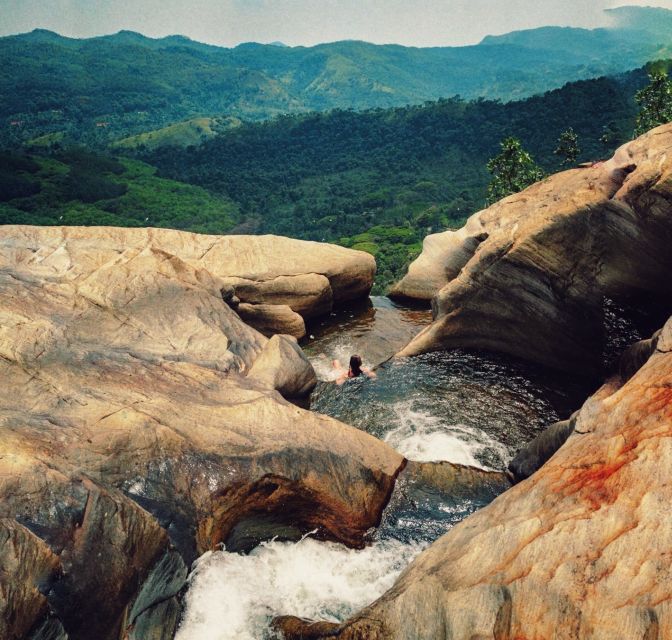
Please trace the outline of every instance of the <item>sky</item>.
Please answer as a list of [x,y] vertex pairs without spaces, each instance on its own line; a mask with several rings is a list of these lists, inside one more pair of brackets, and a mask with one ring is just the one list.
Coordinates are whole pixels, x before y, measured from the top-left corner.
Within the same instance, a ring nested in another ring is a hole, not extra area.
[[603,9],[624,5],[651,5],[672,9],[672,0],[356,0],[0,0],[0,35],[28,32],[35,28],[46,28],[71,37],[87,37],[112,33],[126,28],[153,37],[181,34],[198,41],[229,47],[247,41],[266,42],[280,41],[291,46],[308,45],[346,39],[364,40],[376,43],[396,43],[414,46],[445,46],[477,43],[483,36],[546,25],[593,27],[608,24]]

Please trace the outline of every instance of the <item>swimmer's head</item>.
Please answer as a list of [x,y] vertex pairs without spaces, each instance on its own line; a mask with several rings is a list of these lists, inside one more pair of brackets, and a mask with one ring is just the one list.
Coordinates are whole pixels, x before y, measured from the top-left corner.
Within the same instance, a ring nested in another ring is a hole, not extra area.
[[352,355],[350,359],[349,367],[353,377],[359,376],[362,372],[361,370],[362,360],[359,355]]

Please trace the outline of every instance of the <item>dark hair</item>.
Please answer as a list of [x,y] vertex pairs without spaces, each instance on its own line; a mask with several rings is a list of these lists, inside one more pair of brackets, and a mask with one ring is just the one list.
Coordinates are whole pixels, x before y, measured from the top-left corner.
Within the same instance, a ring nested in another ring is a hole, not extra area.
[[352,355],[350,359],[350,370],[354,378],[362,374],[362,370],[361,369],[362,361],[361,357],[358,355]]

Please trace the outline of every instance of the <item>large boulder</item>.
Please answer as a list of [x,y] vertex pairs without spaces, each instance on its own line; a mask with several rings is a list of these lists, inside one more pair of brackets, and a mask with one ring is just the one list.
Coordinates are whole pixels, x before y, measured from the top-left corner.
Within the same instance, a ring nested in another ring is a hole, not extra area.
[[295,338],[285,335],[274,335],[265,346],[248,373],[248,378],[266,382],[268,386],[277,390],[286,398],[302,397],[316,386],[317,378],[314,370],[305,357]]
[[[404,459],[377,439],[330,418],[302,410],[281,397],[305,393],[315,382],[315,374],[293,338],[277,336],[270,340],[245,324],[222,298],[227,286],[204,255],[222,250],[225,241],[175,232],[147,230],[2,227],[0,231],[0,440],[0,637],[62,640],[171,638],[180,610],[179,598],[190,563],[201,553],[223,543],[231,550],[245,550],[274,535],[291,539],[317,528],[317,536],[361,547],[367,530],[378,523]],[[225,252],[213,264],[225,263]]]
[[[328,244],[298,240],[276,236],[214,236],[163,229],[143,228],[139,229],[68,227],[9,226],[4,233],[17,239],[17,260],[46,265],[58,265],[61,260],[73,260],[72,269],[87,271],[94,266],[112,262],[116,256],[126,251],[138,251],[150,247],[156,251],[162,251],[197,269],[202,269],[219,279],[223,297],[236,297],[236,302],[266,306],[259,314],[248,313],[251,324],[259,317],[264,334],[287,333],[300,337],[302,321],[327,314],[336,306],[367,298],[372,285],[376,267],[374,258],[367,253]],[[277,331],[273,331],[273,317],[278,319]],[[282,307],[276,314],[271,307],[276,305]],[[288,325],[289,311],[293,317]]]
[[566,442],[536,473],[457,525],[418,557],[380,599],[341,625],[320,626],[290,618],[285,628],[287,639],[300,637],[381,640],[434,640],[552,638],[571,640],[635,640],[672,637],[672,569],[668,558],[672,555],[672,524],[669,519],[672,485],[669,481],[672,455],[672,318],[665,326],[645,364],[628,378],[614,376],[588,400],[575,417],[573,431]]
[[601,366],[603,353],[604,299],[646,298],[648,302],[661,301],[668,307],[672,289],[672,155],[672,124],[660,127],[619,149],[610,161],[559,173],[474,215],[461,230],[428,237],[424,252],[410,268],[407,276],[392,290],[397,296],[431,300],[435,320],[400,352],[403,356],[444,348],[462,347],[494,350],[567,371],[596,374]]
[[305,320],[287,305],[238,303],[236,310],[240,318],[247,324],[266,336],[271,337],[277,334],[289,335],[298,340],[306,335]]

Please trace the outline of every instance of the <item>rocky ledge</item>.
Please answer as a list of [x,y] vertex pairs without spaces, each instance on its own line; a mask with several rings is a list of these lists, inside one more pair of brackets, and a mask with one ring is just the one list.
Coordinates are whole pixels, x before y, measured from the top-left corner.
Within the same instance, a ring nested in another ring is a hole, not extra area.
[[604,334],[604,299],[646,299],[647,303],[661,302],[669,309],[672,281],[672,123],[656,129],[619,149],[610,161],[559,173],[474,215],[462,229],[429,236],[424,242],[423,253],[410,267],[407,276],[392,289],[393,297],[431,301],[435,320],[400,352],[403,356],[444,348],[463,347],[498,351],[563,370],[594,375],[601,366]]
[[[309,621],[291,617],[277,618],[275,625],[287,639],[398,640],[530,639],[655,640],[672,637],[672,531],[667,510],[672,499],[672,326],[672,317],[662,330],[624,351],[616,372],[570,419],[556,424],[523,449],[510,465],[518,483],[448,532],[415,559],[386,594],[342,624]],[[672,126],[668,124],[621,148],[609,163],[559,174],[474,216],[463,230],[431,238],[426,252],[396,289],[398,295],[431,299],[436,321],[409,344],[403,355],[452,346],[485,347],[564,369],[591,370],[599,359],[602,298],[646,294],[656,300],[670,295],[672,286]]]
[[[404,459],[388,446],[352,427],[296,407],[281,396],[301,395],[315,384],[314,372],[291,336],[268,339],[244,323],[222,298],[234,277],[258,283],[265,304],[283,303],[307,315],[367,291],[373,269],[369,259],[334,247],[316,247],[276,238],[219,238],[147,229],[1,227],[0,232],[0,426],[0,637],[4,639],[63,640],[171,638],[179,615],[179,598],[190,563],[197,555],[222,543],[230,549],[245,550],[274,534],[290,540],[316,528],[318,537],[361,547],[367,530],[378,523]],[[325,280],[304,297],[297,282]],[[235,280],[236,293],[253,303],[254,286],[248,290]],[[280,281],[295,293],[282,299],[272,283]]]
[[[328,244],[298,240],[275,236],[213,236],[162,229],[128,229],[112,228],[7,226],[3,232],[5,238],[12,237],[23,262],[68,271],[72,278],[98,265],[111,264],[116,257],[129,252],[150,248],[175,258],[196,269],[203,269],[218,279],[222,296],[246,322],[268,336],[278,333],[289,334],[301,339],[305,333],[305,320],[330,313],[334,307],[367,297],[372,286],[376,267],[374,258],[366,253]],[[5,239],[5,248],[13,249]]]

